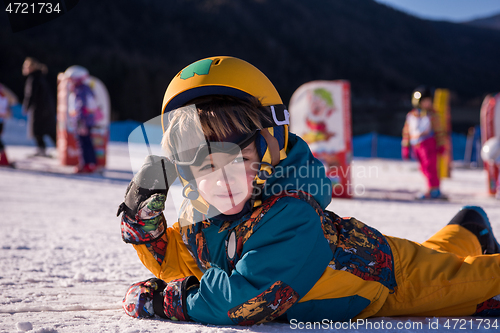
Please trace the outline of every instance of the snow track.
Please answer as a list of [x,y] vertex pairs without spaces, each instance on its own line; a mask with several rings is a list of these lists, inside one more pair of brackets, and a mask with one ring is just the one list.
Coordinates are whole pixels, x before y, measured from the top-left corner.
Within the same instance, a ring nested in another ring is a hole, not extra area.
[[[191,323],[179,323],[163,320],[139,320],[128,317],[121,309],[121,301],[128,287],[133,283],[150,277],[151,273],[143,267],[132,247],[122,242],[120,235],[119,218],[115,216],[118,205],[122,202],[126,186],[132,176],[127,146],[120,144],[111,144],[107,171],[102,175],[71,175],[11,169],[0,169],[0,226],[2,230],[0,240],[0,332],[27,331],[41,333],[121,332],[130,333],[159,332],[223,332],[287,332],[293,329],[289,324],[273,323],[248,327],[224,327]],[[354,185],[358,192],[355,199],[334,199],[328,208],[341,216],[353,216],[387,234],[422,242],[447,223],[460,207],[467,204],[480,204],[489,215],[495,233],[500,236],[500,202],[486,195],[486,174],[481,170],[453,169],[452,178],[443,181],[443,190],[451,199],[446,202],[420,202],[411,200],[415,194],[425,189],[424,180],[414,162],[360,159],[353,162]],[[384,323],[386,332],[437,332],[430,325],[439,324],[440,331],[463,332],[458,326],[444,329],[447,318],[375,318],[353,328],[329,326],[307,329],[308,332],[342,331],[353,332],[381,331]],[[7,146],[7,152],[12,160],[21,159],[33,151],[33,147]],[[478,328],[478,322],[471,322],[476,326],[466,331],[481,332],[492,332],[496,329]],[[174,222],[175,213],[171,205],[166,212],[169,224]],[[460,318],[472,321],[478,318]]]

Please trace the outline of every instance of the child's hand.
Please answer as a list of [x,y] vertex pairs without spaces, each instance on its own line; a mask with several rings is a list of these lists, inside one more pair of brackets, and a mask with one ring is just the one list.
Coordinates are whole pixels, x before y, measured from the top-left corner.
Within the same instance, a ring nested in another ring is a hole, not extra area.
[[124,202],[118,207],[117,215],[118,217],[122,211],[131,219],[135,219],[139,209],[145,206],[144,202],[155,194],[164,194],[163,200],[165,200],[169,187],[175,180],[177,176],[174,164],[164,157],[152,155],[149,155],[141,168],[134,177],[127,188]]
[[154,194],[140,204],[137,214],[133,217],[129,217],[127,213],[122,215],[121,226],[122,239],[127,243],[138,244],[143,244],[152,242],[160,238],[164,233],[166,226],[166,221],[162,211],[163,211],[166,198],[166,194]]
[[158,315],[172,320],[185,321],[189,321],[190,319],[187,313],[186,305],[186,301],[188,290],[199,287],[199,280],[194,276],[188,276],[188,277],[177,279],[172,281],[167,284],[163,292],[163,305],[162,314],[155,312]]
[[122,304],[125,311],[129,316],[137,318],[149,318],[155,315],[172,320],[189,321],[189,317],[186,312],[186,299],[188,289],[199,287],[199,280],[194,276],[177,279],[172,281],[167,284],[162,280],[155,278],[133,284],[128,290]]
[[137,318],[146,318],[153,317],[156,312],[163,313],[163,300],[162,291],[166,288],[166,283],[162,280],[155,278],[151,278],[151,279],[133,284],[128,290],[123,301],[122,305],[125,311],[129,316]]

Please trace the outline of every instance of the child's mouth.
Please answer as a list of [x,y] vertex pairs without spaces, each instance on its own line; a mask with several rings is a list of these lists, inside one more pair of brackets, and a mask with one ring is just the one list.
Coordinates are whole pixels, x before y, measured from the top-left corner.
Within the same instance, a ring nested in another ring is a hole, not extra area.
[[225,193],[223,193],[215,194],[216,197],[223,199],[228,199],[228,198],[232,199],[240,194],[240,192],[232,193],[234,192],[229,191]]

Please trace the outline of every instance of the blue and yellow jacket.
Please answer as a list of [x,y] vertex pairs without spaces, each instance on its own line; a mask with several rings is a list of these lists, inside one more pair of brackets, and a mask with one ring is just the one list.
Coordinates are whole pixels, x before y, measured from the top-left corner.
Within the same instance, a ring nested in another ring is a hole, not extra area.
[[393,255],[385,237],[377,231],[352,218],[342,218],[331,212],[325,210],[331,199],[331,183],[325,175],[324,167],[312,154],[305,141],[290,133],[288,158],[281,161],[272,177],[268,179],[263,190],[262,205],[236,221],[226,221],[211,219],[192,224],[189,217],[199,213],[187,203],[178,222],[168,229],[160,239],[149,244],[134,245],[142,262],[155,276],[167,282],[192,275],[196,276],[200,282],[198,287],[190,289],[186,299],[185,308],[190,319],[198,322],[225,325],[235,324],[250,325],[275,320],[320,321],[325,320],[344,321],[354,318],[366,318],[378,312],[388,295],[396,286]]

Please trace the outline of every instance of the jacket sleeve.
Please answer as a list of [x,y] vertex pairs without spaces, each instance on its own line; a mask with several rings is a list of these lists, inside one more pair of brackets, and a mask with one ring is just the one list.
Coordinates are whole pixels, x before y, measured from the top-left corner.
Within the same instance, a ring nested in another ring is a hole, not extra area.
[[152,272],[156,277],[166,281],[170,281],[190,276],[195,276],[199,279],[203,275],[198,267],[196,262],[188,251],[183,242],[179,230],[178,222],[171,227],[168,227],[163,235],[159,238],[153,241],[133,245],[137,253],[139,258],[146,268]]
[[154,194],[142,203],[137,213],[132,218],[124,211],[122,214],[121,227],[122,239],[127,243],[133,244],[141,261],[156,277],[166,281],[169,281],[193,275],[200,278],[202,274],[193,258],[189,253],[180,236],[178,223],[175,223],[172,227],[168,227],[163,213],[165,198],[165,194]]
[[270,321],[282,315],[311,289],[321,276],[332,258],[333,254],[323,233],[320,219],[315,210],[307,203],[295,198],[286,197],[277,201],[259,223],[258,227],[243,245],[241,257],[230,274],[217,267],[213,267],[207,270],[200,280],[199,287],[190,289],[186,298],[186,309],[188,317],[196,322],[224,325],[238,324],[243,325],[251,325]]

